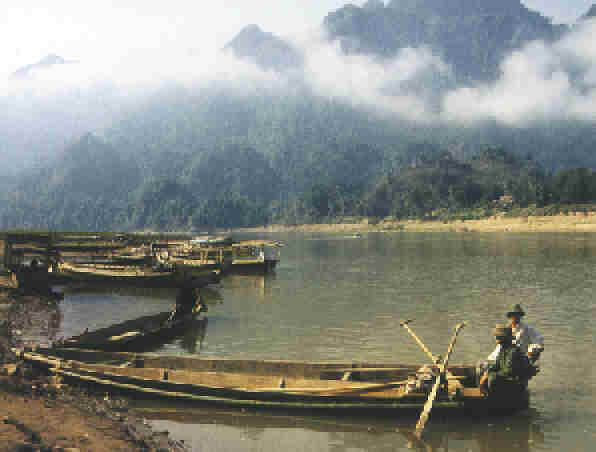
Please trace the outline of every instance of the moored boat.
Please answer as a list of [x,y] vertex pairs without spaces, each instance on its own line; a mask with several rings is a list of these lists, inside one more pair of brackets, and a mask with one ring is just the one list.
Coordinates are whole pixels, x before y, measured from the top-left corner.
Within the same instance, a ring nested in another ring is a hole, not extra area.
[[186,328],[193,326],[198,328],[202,327],[201,322],[206,319],[197,319],[202,312],[199,308],[185,315],[175,317],[172,312],[164,312],[127,321],[119,324],[89,332],[67,339],[61,343],[59,347],[72,348],[78,348],[119,351],[145,350],[157,343],[162,343],[184,334]]
[[[359,412],[374,415],[382,413],[394,414],[404,411],[420,411],[427,400],[433,376],[437,373],[434,366],[379,363],[316,363],[292,361],[268,361],[204,358],[200,359],[146,354],[141,356],[129,353],[112,353],[75,349],[54,348],[37,353],[23,353],[24,359],[71,380],[100,385],[106,388],[129,391],[139,396],[157,397],[178,401],[228,407],[297,410],[309,412],[318,411],[337,413]],[[475,366],[450,366],[450,373],[437,395],[433,410],[446,410],[464,413],[486,414],[527,408],[529,399],[527,388],[521,386],[506,397],[502,393],[497,397],[483,395],[478,386]]]
[[252,241],[245,241],[235,242],[232,246],[232,261],[228,271],[232,273],[266,273],[275,269],[280,260],[280,253],[281,243],[273,241],[254,240]]
[[113,284],[136,285],[147,287],[177,287],[185,284],[198,286],[216,283],[221,279],[220,271],[216,269],[207,269],[199,274],[181,269],[173,268],[155,269],[146,267],[111,264],[73,264],[64,262],[57,265],[56,271],[48,272],[51,281],[58,283],[65,283],[75,281],[88,282],[92,283],[101,282]]

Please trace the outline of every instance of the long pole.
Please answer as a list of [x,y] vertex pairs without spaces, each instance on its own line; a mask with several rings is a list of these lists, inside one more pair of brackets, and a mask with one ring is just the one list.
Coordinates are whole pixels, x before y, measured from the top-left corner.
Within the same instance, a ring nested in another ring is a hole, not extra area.
[[407,320],[400,322],[400,326],[406,329],[429,357],[434,364],[438,364],[440,361],[440,357],[432,354],[432,353],[425,345],[409,326],[412,320]]
[[427,422],[435,400],[437,396],[440,385],[443,378],[443,374],[446,372],[449,359],[453,351],[459,331],[466,325],[464,321],[456,326],[454,334],[443,363],[439,365],[440,374],[437,376],[436,381],[429,396],[416,426],[415,434],[420,439],[424,430],[426,423]]
[[[406,329],[413,337],[429,357],[433,363],[437,365],[440,364],[441,357],[438,355],[433,355],[432,353],[419,338],[413,331],[408,324],[412,322],[412,320],[400,321],[400,325]],[[452,373],[446,370],[447,375],[452,378],[455,379]]]

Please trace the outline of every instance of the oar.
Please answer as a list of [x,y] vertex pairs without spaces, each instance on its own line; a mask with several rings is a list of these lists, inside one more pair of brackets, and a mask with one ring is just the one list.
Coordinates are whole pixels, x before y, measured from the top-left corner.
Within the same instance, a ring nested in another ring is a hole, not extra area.
[[454,334],[443,363],[439,365],[440,374],[437,376],[436,381],[428,398],[417,424],[415,433],[418,438],[421,438],[426,422],[427,422],[435,400],[442,380],[442,377],[446,370],[450,356],[453,350],[460,330],[465,326],[465,322],[456,325]]
[[[439,364],[441,359],[439,355],[435,356],[425,345],[421,340],[413,331],[408,324],[412,322],[412,320],[400,321],[400,325],[406,329],[412,336],[415,340],[421,347],[429,357],[435,365]],[[452,379],[457,379],[451,372],[447,371],[447,375]]]
[[400,322],[400,326],[404,327],[412,336],[415,340],[429,357],[434,364],[438,364],[440,361],[440,357],[432,354],[432,353],[419,338],[413,331],[408,324],[412,322],[412,320],[408,320]]

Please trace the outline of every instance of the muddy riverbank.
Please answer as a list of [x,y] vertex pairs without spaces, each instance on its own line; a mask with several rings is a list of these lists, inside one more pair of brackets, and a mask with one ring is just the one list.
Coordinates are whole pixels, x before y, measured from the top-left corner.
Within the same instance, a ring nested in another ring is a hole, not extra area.
[[57,377],[45,375],[21,362],[16,354],[10,350],[14,347],[34,346],[35,337],[44,338],[50,342],[54,340],[61,320],[59,308],[60,298],[55,296],[43,296],[26,294],[13,287],[0,286],[0,451],[101,451],[187,451],[184,444],[169,437],[168,432],[157,432],[150,428],[142,418],[129,409],[127,400],[120,398],[113,398],[106,394],[94,392],[92,388],[67,386]]

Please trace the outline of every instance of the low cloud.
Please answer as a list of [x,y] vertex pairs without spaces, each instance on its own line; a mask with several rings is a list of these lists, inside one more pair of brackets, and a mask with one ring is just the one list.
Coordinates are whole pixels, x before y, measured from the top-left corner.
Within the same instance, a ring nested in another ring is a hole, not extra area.
[[318,96],[337,98],[356,107],[373,108],[380,112],[405,116],[413,120],[429,120],[432,115],[432,100],[434,92],[432,81],[437,77],[449,77],[449,68],[427,48],[403,48],[396,57],[389,60],[383,60],[364,55],[347,55],[341,51],[339,42],[330,42],[322,37],[310,41],[299,43],[305,56],[304,80]]
[[88,131],[99,132],[168,84],[182,85],[190,89],[208,90],[214,86],[219,92],[248,97],[271,91],[281,95],[297,86],[305,87],[318,96],[330,98],[383,115],[428,123],[475,123],[489,119],[511,126],[524,127],[538,121],[573,119],[591,121],[596,120],[596,21],[583,23],[561,40],[553,44],[534,42],[506,57],[501,64],[502,75],[496,82],[454,88],[450,67],[428,47],[402,49],[392,60],[363,55],[345,55],[337,41],[329,42],[320,30],[289,39],[302,55],[305,66],[282,72],[262,69],[252,62],[235,58],[229,52],[181,47],[177,44],[160,47],[129,49],[110,49],[81,58],[77,55],[60,55],[67,59],[79,59],[78,64],[61,64],[38,70],[28,79],[13,79],[8,71],[0,77],[0,106],[5,113],[0,120],[0,149],[5,155],[31,152],[36,146],[48,154],[51,148],[60,149],[73,138]]
[[561,120],[583,120],[592,121],[596,119],[596,21],[584,22],[563,39],[551,45],[540,41],[531,43],[505,58],[501,66],[502,76],[494,83],[471,87],[463,87],[447,93],[443,102],[443,115],[445,119],[469,121],[491,119],[513,126],[523,126],[536,121]]

